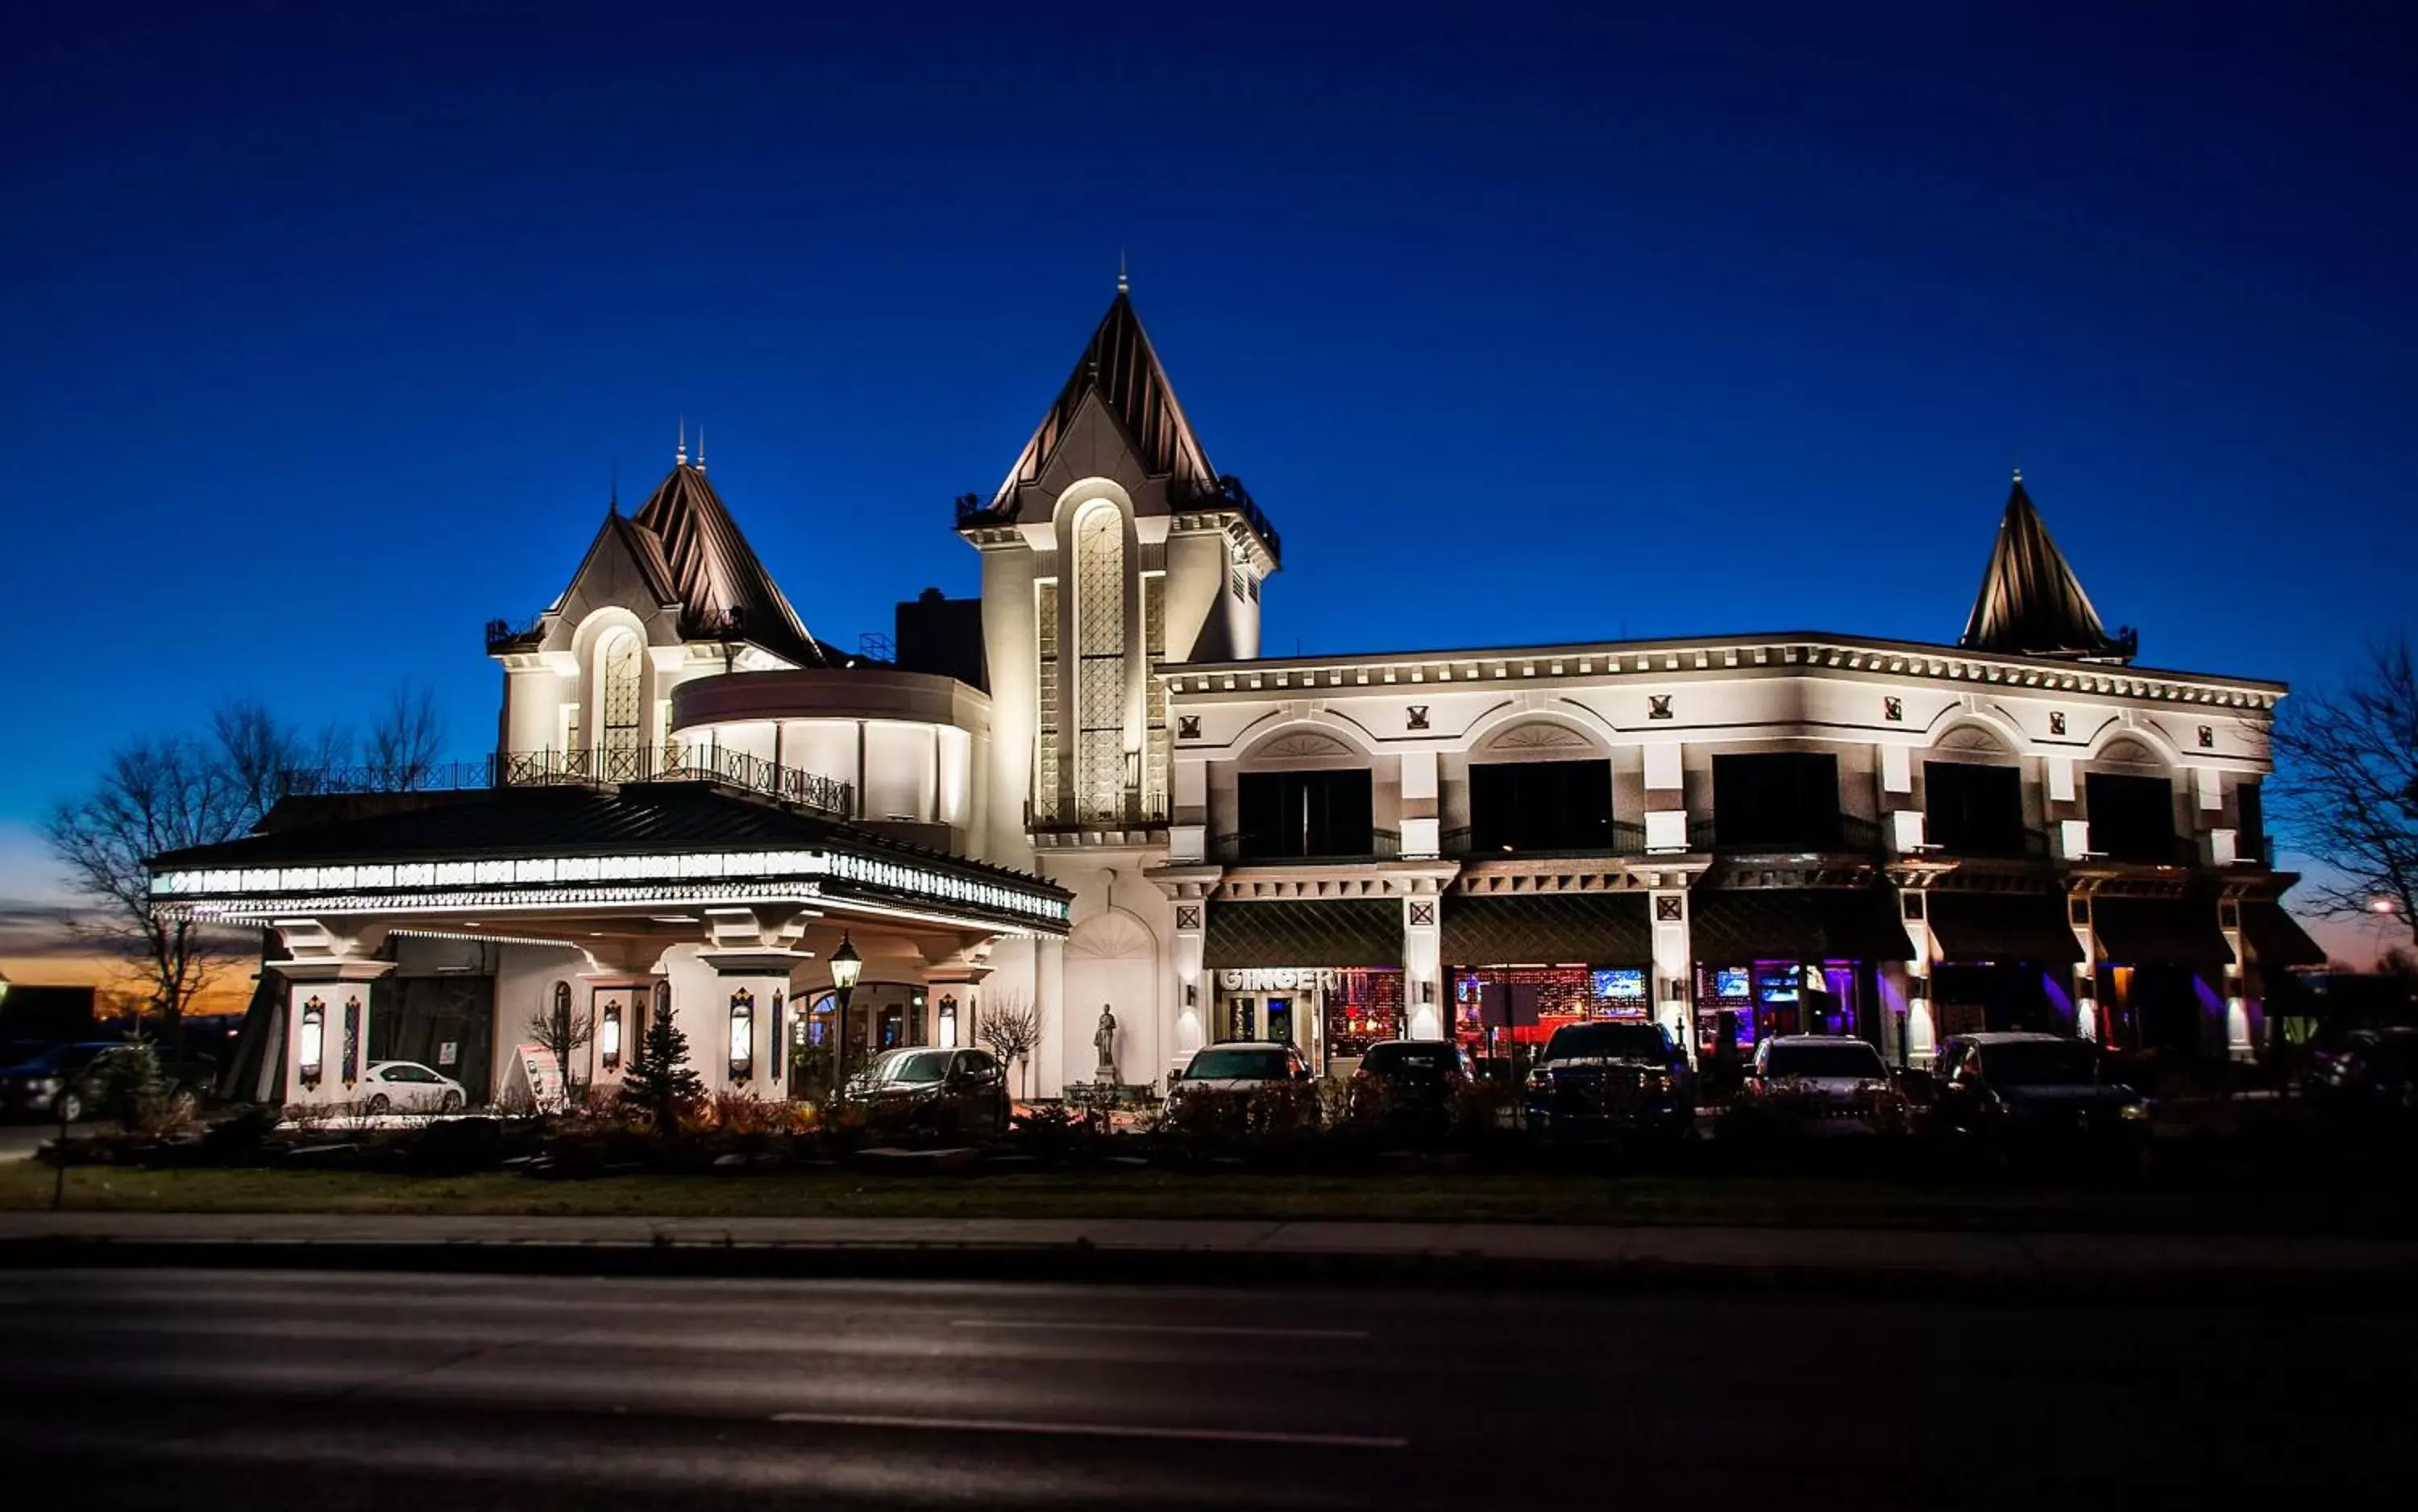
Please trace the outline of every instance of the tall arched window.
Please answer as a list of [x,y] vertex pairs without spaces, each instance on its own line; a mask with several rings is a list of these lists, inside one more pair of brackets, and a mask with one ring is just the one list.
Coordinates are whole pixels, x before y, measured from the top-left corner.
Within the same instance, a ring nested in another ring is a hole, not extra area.
[[603,714],[597,744],[606,752],[624,753],[636,751],[642,744],[642,644],[638,636],[626,629],[610,632],[599,649],[598,705]]
[[1114,818],[1121,813],[1128,779],[1125,756],[1125,544],[1122,514],[1114,505],[1103,499],[1088,505],[1076,522],[1077,738],[1073,788],[1079,812],[1084,818]]

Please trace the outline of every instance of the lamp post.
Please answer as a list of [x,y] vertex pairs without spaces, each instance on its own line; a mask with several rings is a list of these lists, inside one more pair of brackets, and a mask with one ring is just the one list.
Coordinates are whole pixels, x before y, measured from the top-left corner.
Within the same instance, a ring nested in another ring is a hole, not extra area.
[[833,984],[834,1000],[834,1040],[833,1057],[834,1092],[845,1084],[847,1077],[845,1060],[848,1044],[848,1011],[850,996],[861,977],[864,962],[845,931],[842,941],[828,962]]

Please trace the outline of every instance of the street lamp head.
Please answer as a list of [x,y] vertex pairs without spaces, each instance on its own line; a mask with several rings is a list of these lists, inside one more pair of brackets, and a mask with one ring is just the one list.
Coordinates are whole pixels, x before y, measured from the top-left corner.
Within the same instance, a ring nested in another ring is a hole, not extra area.
[[834,988],[842,993],[851,991],[861,978],[864,962],[845,932],[841,942],[828,962]]
[[2370,900],[2368,906],[2370,912],[2381,915],[2389,915],[2398,911],[2396,901],[2392,897],[2384,895],[2375,895]]

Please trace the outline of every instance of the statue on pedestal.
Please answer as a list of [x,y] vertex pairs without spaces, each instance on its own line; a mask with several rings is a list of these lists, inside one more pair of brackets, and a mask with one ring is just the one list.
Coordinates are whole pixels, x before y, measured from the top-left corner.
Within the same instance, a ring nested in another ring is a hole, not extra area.
[[1117,1025],[1111,1007],[1105,1003],[1094,1037],[1094,1043],[1098,1056],[1094,1080],[1100,1085],[1112,1086],[1119,1082],[1114,1052]]

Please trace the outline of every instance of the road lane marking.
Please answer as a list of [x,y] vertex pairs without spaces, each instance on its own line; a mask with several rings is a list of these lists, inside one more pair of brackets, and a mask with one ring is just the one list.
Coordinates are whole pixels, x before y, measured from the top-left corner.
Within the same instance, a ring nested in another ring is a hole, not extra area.
[[1307,1339],[1366,1340],[1369,1336],[1365,1330],[1211,1325],[1186,1325],[1089,1321],[966,1318],[952,1320],[952,1327],[975,1329],[1064,1332],[1132,1333],[1214,1336],[1247,1336]]
[[1318,1447],[1400,1450],[1409,1446],[1407,1438],[1282,1431],[984,1419],[944,1419],[895,1415],[794,1412],[773,1414],[772,1422],[796,1425],[1079,1437],[1262,1443]]

